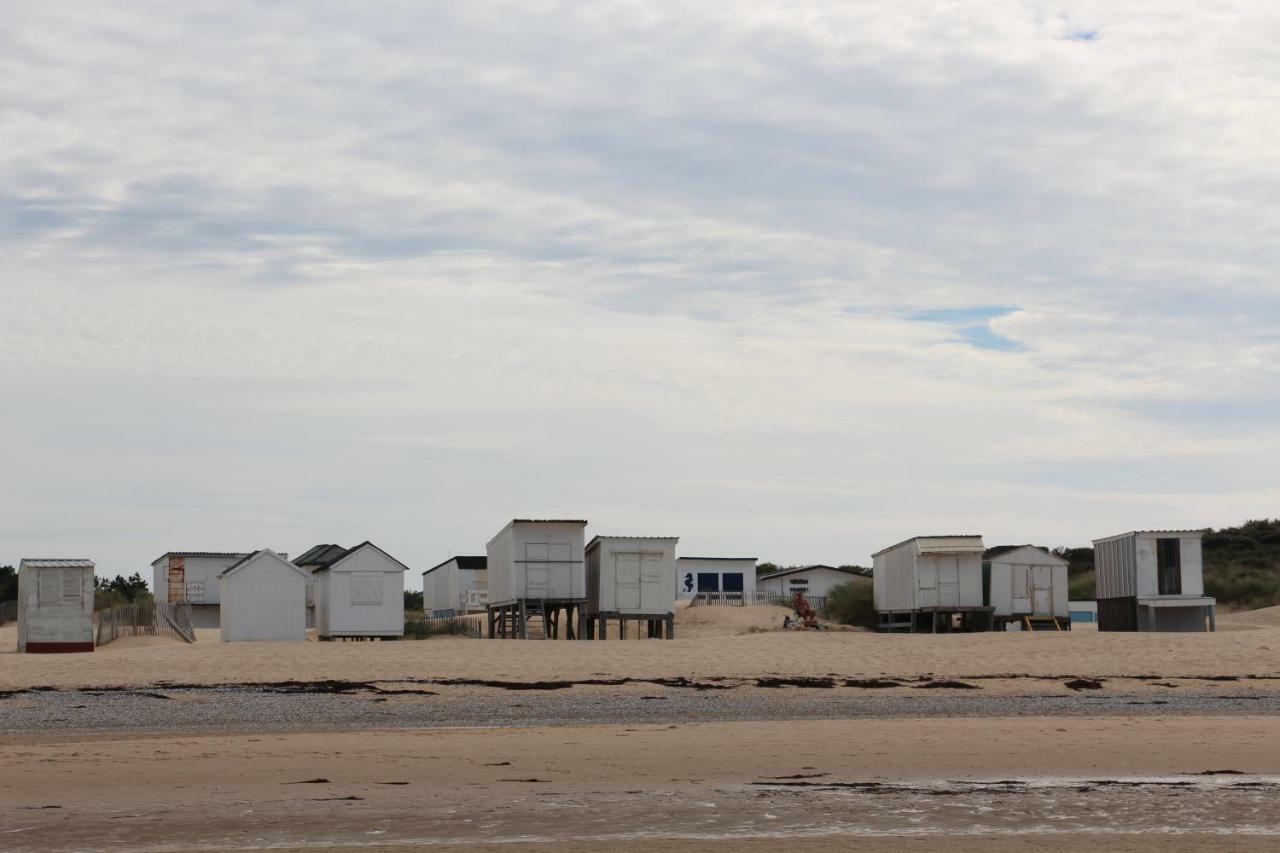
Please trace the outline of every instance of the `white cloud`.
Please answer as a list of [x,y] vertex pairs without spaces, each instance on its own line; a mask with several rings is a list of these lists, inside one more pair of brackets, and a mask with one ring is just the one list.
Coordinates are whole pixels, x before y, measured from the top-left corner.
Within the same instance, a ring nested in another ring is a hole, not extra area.
[[[690,6],[676,3],[366,5],[134,4],[125,9],[17,3],[0,43],[0,388],[7,401],[0,440],[16,451],[0,487],[8,554],[84,551],[110,571],[136,570],[165,548],[270,546],[295,551],[319,541],[375,539],[415,565],[475,549],[511,514],[581,513],[613,531],[676,532],[692,550],[750,552],[775,560],[863,561],[880,545],[928,530],[974,528],[993,538],[1070,544],[1135,525],[1223,524],[1265,513],[1275,494],[1260,473],[1280,464],[1276,260],[1276,16],[1255,4],[1221,4],[1211,16],[1188,4],[1012,3],[969,6],[921,3]],[[996,352],[954,323],[913,321],[916,311],[1007,306],[983,325],[1020,348]]]

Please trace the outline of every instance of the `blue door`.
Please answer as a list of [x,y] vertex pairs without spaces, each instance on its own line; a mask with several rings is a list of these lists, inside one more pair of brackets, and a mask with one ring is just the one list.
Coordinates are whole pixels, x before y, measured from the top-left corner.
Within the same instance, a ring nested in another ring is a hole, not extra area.
[[737,598],[741,598],[744,588],[744,578],[742,573],[722,573],[721,578],[722,588],[727,597]]
[[699,572],[697,578],[699,593],[718,593],[720,590],[720,574],[712,572]]

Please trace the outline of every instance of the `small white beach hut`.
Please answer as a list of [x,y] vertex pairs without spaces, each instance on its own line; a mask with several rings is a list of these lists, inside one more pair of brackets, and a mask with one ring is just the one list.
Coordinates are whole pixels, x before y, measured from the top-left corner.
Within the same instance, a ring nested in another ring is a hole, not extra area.
[[985,553],[986,560],[989,564],[989,600],[996,622],[1020,621],[1027,617],[1047,620],[1043,623],[1052,627],[1051,619],[1056,620],[1059,628],[1070,629],[1067,561],[1044,549],[1031,545],[993,546]]
[[94,648],[93,616],[94,608],[94,562],[86,559],[51,559],[25,558],[20,561],[18,577],[17,646],[19,652],[48,653],[92,652]]
[[270,549],[261,549],[234,563],[219,575],[221,607],[220,631],[222,641],[292,640],[301,641],[306,639],[308,573]]
[[1215,599],[1204,594],[1201,530],[1148,530],[1130,532],[1094,541],[1098,631],[1158,631],[1199,632],[1216,630]]
[[409,568],[367,540],[352,548],[343,550],[311,569],[315,584],[316,632],[321,639],[402,637],[404,632],[404,574]]
[[851,583],[864,587],[872,583],[870,575],[820,564],[782,569],[757,577],[755,589],[757,596],[792,598],[797,592],[812,598],[824,598],[833,588]]
[[922,616],[926,627],[936,631],[941,617],[944,629],[950,627],[953,616],[960,615],[965,627],[982,629],[989,627],[991,608],[985,604],[982,572],[983,544],[981,535],[938,535],[914,537],[873,554],[873,589],[874,605],[881,618],[880,627],[885,630],[901,629],[918,630]]
[[674,607],[676,596],[676,562],[675,551],[679,537],[637,537],[595,536],[585,548],[587,600],[587,632],[591,635],[596,624],[602,628],[609,619],[649,621],[650,636],[656,636],[660,624],[666,638],[672,637]]
[[677,594],[682,599],[691,599],[698,596],[704,599],[715,599],[737,601],[745,600],[746,593],[754,593],[755,586],[757,557],[710,557],[688,556],[677,558]]
[[441,617],[464,613],[483,611],[488,600],[487,569],[487,556],[455,556],[423,572],[423,610],[428,617]]

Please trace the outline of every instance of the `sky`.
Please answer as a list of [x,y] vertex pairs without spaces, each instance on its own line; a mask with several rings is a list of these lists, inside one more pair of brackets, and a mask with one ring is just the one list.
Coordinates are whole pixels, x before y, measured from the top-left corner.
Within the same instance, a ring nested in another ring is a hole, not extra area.
[[678,535],[683,555],[751,555],[778,563],[869,564],[872,551],[917,534],[983,533],[988,544],[1076,545],[1133,528],[1220,527],[1280,512],[1280,6],[1248,2],[781,2],[144,2],[106,4],[13,0],[0,42],[0,565],[27,556],[89,556],[103,575],[141,571],[166,550],[303,550],[319,542],[375,542],[417,570],[483,547],[511,517],[585,517],[591,534]]

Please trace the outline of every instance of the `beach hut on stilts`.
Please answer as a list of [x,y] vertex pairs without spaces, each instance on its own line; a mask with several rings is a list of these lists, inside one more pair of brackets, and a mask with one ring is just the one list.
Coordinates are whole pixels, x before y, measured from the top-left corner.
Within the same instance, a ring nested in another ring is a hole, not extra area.
[[548,519],[513,519],[487,543],[487,578],[488,588],[487,621],[489,638],[555,639],[560,637],[562,626],[565,639],[584,638],[587,600],[584,554],[585,520]]

